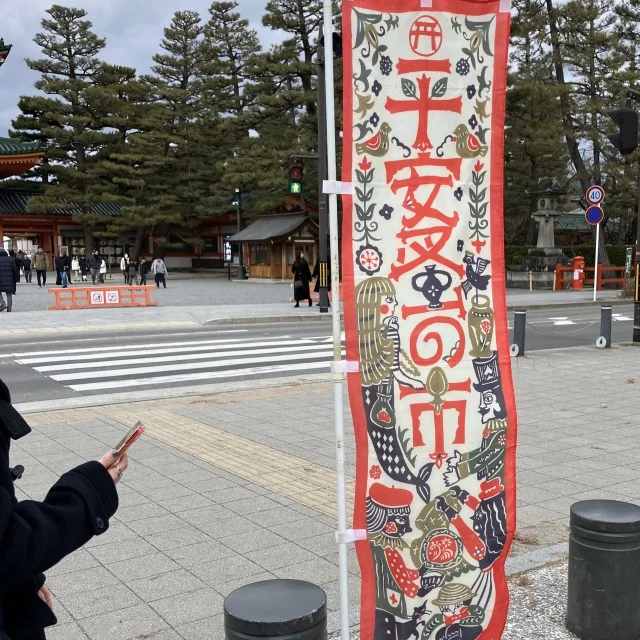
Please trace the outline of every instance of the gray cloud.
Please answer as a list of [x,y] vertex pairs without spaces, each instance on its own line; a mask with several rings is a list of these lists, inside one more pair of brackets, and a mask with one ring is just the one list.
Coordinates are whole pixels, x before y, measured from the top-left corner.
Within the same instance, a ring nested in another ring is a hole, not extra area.
[[[164,27],[168,26],[175,11],[188,9],[198,11],[203,17],[207,16],[211,0],[150,0],[58,0],[59,4],[82,7],[86,10],[97,34],[107,39],[107,46],[102,57],[111,62],[133,66],[143,72],[148,70],[151,57],[157,51]],[[29,70],[23,59],[40,57],[40,51],[31,39],[40,30],[40,21],[54,0],[33,0],[29,2],[2,0],[2,18],[0,22],[0,37],[13,46],[12,52],[0,70],[0,136],[10,127],[10,122],[18,113],[17,104],[20,96],[34,94],[33,85],[38,78],[38,74]],[[279,34],[261,26],[261,19],[267,0],[239,0],[241,14],[251,21],[252,26],[258,30],[264,46],[268,47],[279,40]]]

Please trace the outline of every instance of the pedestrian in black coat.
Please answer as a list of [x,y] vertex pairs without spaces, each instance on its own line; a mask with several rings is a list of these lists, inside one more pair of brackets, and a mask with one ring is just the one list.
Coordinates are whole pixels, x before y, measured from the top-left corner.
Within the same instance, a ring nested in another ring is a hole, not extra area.
[[300,307],[299,302],[302,300],[308,300],[310,307],[312,303],[310,291],[310,283],[312,278],[309,265],[303,254],[301,252],[298,256],[292,267],[292,272],[294,276],[294,296],[296,303],[295,307]]
[[63,285],[63,288],[67,288],[68,282],[70,281],[71,259],[64,251],[61,251],[59,255],[55,259],[55,267],[57,275],[56,285]]
[[[19,273],[14,256],[10,256],[5,249],[0,249],[0,312],[5,310],[12,311],[12,306],[13,296],[16,291],[16,284],[18,281]],[[2,295],[4,292],[7,296],[7,300],[6,304]]]
[[50,593],[46,587],[43,572],[53,567],[65,557],[85,544],[93,537],[107,531],[110,519],[118,508],[116,485],[127,465],[126,455],[118,463],[111,452],[98,461],[85,463],[65,474],[52,487],[43,502],[30,501],[18,502],[15,496],[12,470],[9,465],[10,441],[19,439],[29,434],[31,430],[27,423],[12,406],[9,390],[0,379],[0,550],[0,640],[45,640],[44,629],[58,622],[52,610]]

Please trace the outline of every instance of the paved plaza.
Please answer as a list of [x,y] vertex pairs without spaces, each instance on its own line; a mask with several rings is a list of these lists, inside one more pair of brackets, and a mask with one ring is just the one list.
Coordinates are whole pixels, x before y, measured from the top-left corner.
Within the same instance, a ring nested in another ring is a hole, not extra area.
[[[54,640],[152,638],[156,640],[222,639],[222,606],[225,595],[243,584],[272,577],[307,579],[321,585],[327,591],[331,629],[337,630],[338,588],[337,551],[335,543],[334,456],[331,385],[317,375],[298,383],[256,383],[251,391],[223,392],[193,397],[124,404],[32,413],[24,406],[35,433],[14,447],[12,463],[26,466],[26,474],[18,484],[19,498],[41,499],[61,472],[110,448],[137,418],[147,424],[147,436],[133,448],[131,466],[121,486],[121,506],[108,532],[48,572],[61,625],[48,634]],[[640,443],[637,437],[637,417],[640,411],[638,350],[632,346],[603,351],[588,348],[547,351],[513,362],[519,411],[518,529],[510,563],[511,573],[527,569],[537,554],[554,560],[567,540],[568,509],[577,500],[601,497],[640,501]],[[353,497],[354,453],[352,422],[346,408],[349,503]],[[350,602],[356,616],[359,599],[358,566],[350,552]]]

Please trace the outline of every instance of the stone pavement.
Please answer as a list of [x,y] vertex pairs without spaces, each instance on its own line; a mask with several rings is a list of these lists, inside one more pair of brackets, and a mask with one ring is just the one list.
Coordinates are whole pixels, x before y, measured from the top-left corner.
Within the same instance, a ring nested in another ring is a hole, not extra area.
[[[222,640],[222,598],[242,584],[275,576],[308,579],[326,589],[334,631],[338,606],[337,552],[335,542],[334,456],[331,384],[316,379],[315,383],[274,386],[185,398],[144,402],[33,413],[27,416],[36,431],[13,450],[12,463],[26,465],[25,477],[17,483],[20,498],[42,499],[57,475],[81,461],[104,454],[137,418],[147,424],[147,436],[132,449],[132,463],[121,488],[121,507],[110,530],[48,573],[61,624],[48,635],[54,640],[152,638],[158,640]],[[534,551],[549,558],[565,550],[569,505],[578,500],[599,497],[640,501],[640,443],[637,437],[637,417],[640,413],[640,366],[636,347],[620,347],[604,351],[586,348],[542,352],[513,362],[520,418],[518,462],[518,529],[510,563],[512,572],[531,568]],[[352,422],[346,413],[349,502],[353,494],[354,452]],[[350,552],[350,602],[356,614],[359,597],[358,567]],[[562,635],[521,635],[514,626],[510,638],[566,638]],[[563,603],[561,578],[550,587],[557,603]],[[541,614],[524,597],[523,604],[535,621]],[[513,607],[510,626],[523,614]]]

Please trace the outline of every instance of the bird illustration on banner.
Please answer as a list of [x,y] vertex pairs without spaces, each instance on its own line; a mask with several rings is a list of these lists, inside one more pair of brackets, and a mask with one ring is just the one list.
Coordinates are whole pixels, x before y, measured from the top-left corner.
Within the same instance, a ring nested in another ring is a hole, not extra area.
[[376,157],[383,157],[389,152],[390,144],[389,135],[392,131],[391,126],[385,122],[381,126],[379,132],[367,141],[356,145],[356,150],[359,155],[367,154]]
[[488,152],[488,146],[481,144],[477,136],[471,133],[466,125],[462,124],[455,129],[454,134],[454,142],[456,142],[456,151],[459,156],[464,159],[473,159],[480,156],[485,157]]

